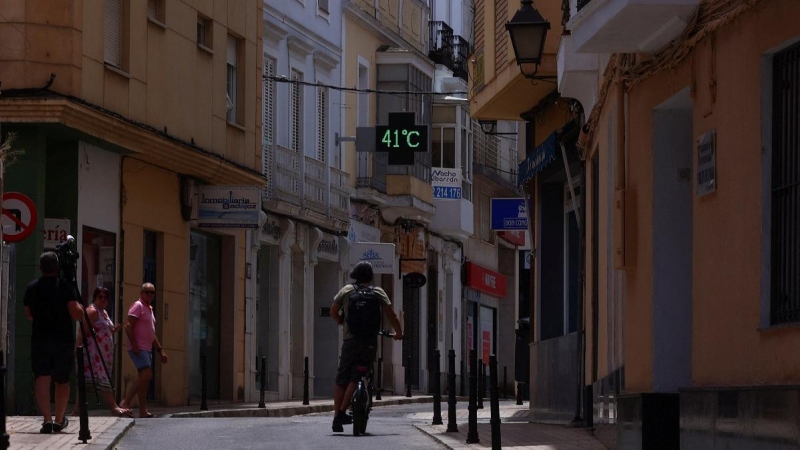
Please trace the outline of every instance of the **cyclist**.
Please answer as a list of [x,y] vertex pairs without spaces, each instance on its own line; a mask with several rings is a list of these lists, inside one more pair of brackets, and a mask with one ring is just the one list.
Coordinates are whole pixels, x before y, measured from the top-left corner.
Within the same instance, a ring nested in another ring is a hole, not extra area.
[[[350,278],[354,279],[355,283],[344,286],[336,295],[330,310],[330,315],[336,323],[343,326],[344,336],[334,390],[334,416],[332,428],[333,432],[343,432],[343,425],[352,423],[352,418],[346,413],[360,376],[356,368],[357,363],[366,364],[371,367],[374,362],[377,346],[377,335],[357,337],[351,334],[346,315],[348,310],[350,295],[358,288],[369,288],[374,295],[375,300],[381,302],[383,314],[389,321],[395,332],[394,339],[399,340],[403,338],[400,323],[384,290],[379,287],[372,287],[373,275],[372,265],[366,261],[361,261],[355,265],[350,274]],[[379,324],[374,328],[379,329]]]

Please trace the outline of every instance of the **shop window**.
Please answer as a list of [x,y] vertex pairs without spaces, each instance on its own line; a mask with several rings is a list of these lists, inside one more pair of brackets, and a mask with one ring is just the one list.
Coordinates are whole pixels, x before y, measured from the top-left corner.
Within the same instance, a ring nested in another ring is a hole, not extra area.
[[80,258],[82,274],[81,293],[84,306],[92,303],[92,296],[95,288],[102,287],[108,289],[110,294],[109,305],[107,309],[108,314],[116,323],[118,319],[115,314],[118,302],[115,291],[116,281],[115,263],[116,259],[116,234],[84,226],[82,230],[82,246]]

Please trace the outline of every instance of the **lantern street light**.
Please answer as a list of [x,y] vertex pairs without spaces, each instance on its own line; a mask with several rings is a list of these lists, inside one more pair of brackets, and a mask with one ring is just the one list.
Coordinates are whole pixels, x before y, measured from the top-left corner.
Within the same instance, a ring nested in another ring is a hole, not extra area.
[[[547,31],[550,29],[550,25],[532,5],[532,0],[521,0],[522,7],[516,12],[511,21],[506,24],[510,37],[517,63],[523,76],[530,79],[551,79],[556,77],[548,76],[537,76],[536,74],[541,63]],[[526,71],[524,67],[533,65],[533,72]]]

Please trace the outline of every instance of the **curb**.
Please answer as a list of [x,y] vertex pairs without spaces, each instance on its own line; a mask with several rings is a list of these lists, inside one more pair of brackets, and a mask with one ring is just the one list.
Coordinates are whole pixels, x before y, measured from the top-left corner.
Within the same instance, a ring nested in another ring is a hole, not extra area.
[[437,432],[428,425],[413,425],[417,430],[435,441],[445,447],[452,450],[456,450],[471,449],[470,445],[450,437],[446,434],[443,436]]
[[113,450],[115,446],[127,432],[131,428],[135,425],[135,419],[120,418],[112,426],[107,429],[96,438],[91,441],[87,448],[94,449]]
[[[287,417],[317,413],[329,412],[333,411],[332,399],[330,403],[315,405],[303,405],[294,407],[233,409],[166,414],[161,416],[165,418],[213,418],[260,417]],[[426,403],[433,403],[433,396],[420,396],[418,397],[388,400],[373,400],[373,407]]]

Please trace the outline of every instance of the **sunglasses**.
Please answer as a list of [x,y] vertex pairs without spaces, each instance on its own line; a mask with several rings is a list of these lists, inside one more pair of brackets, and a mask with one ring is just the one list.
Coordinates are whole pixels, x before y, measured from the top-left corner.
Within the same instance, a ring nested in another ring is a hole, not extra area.
[[142,293],[146,294],[155,295],[156,292],[155,291],[145,290],[146,291],[142,291]]
[[98,295],[97,298],[105,298],[105,299],[109,298],[109,296],[107,295],[102,294],[104,295]]

